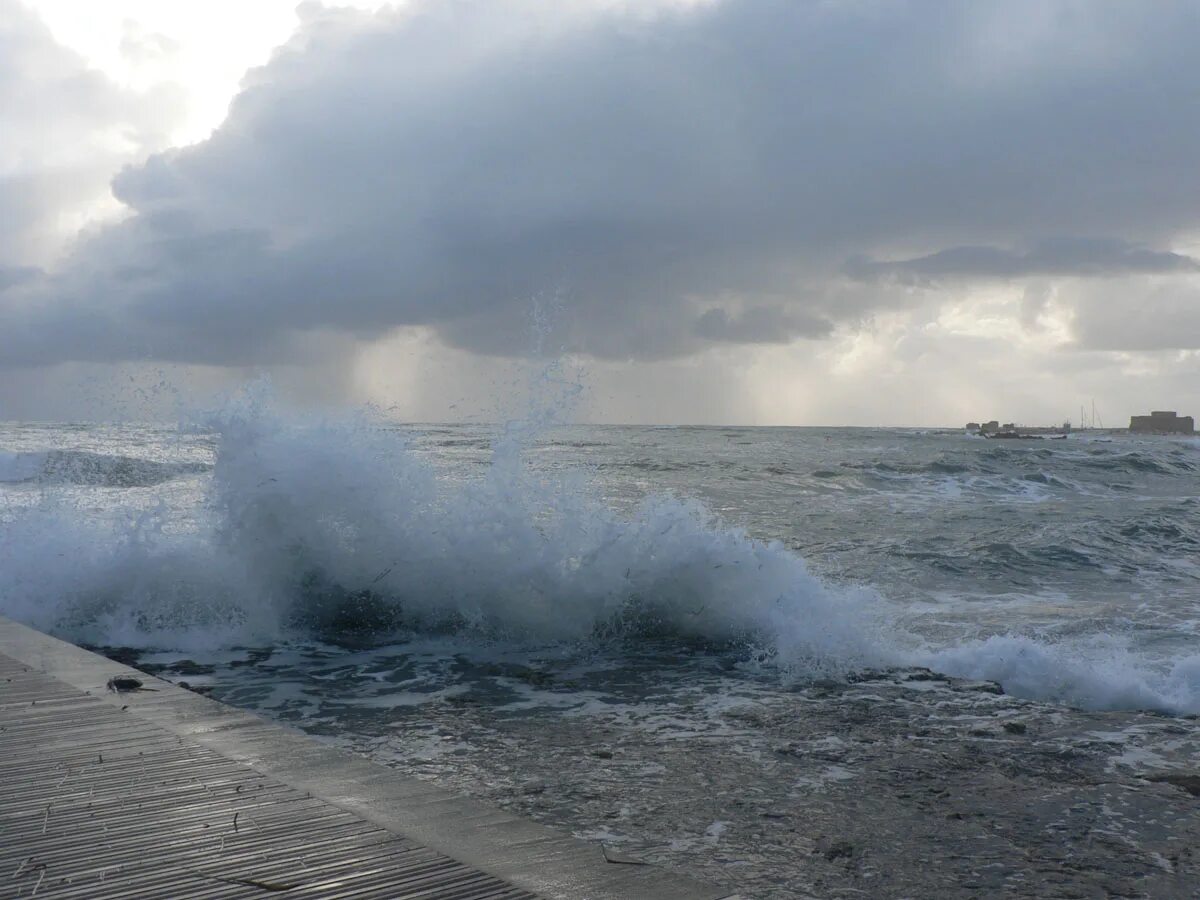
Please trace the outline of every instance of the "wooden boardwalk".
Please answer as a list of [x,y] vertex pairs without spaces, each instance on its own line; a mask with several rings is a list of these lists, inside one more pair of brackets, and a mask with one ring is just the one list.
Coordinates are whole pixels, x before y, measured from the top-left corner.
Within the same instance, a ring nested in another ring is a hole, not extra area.
[[[727,893],[649,867],[607,864],[599,849],[324,746],[307,737],[214,702],[0,618],[0,897],[95,898],[444,898],[448,900],[525,900],[536,897],[650,900],[715,900]],[[110,677],[135,675],[154,690],[115,694],[104,687]]]

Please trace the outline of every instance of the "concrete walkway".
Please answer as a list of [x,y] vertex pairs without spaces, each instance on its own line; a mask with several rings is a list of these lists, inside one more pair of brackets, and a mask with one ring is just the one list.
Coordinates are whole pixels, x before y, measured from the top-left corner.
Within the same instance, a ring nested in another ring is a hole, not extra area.
[[[727,893],[648,866],[607,862],[600,848],[410,778],[240,710],[236,710],[0,617],[0,897],[103,898],[159,897],[168,898],[444,898],[448,900],[526,900],[537,897],[571,900],[735,900]],[[116,693],[105,688],[111,678],[137,677],[150,690]]]

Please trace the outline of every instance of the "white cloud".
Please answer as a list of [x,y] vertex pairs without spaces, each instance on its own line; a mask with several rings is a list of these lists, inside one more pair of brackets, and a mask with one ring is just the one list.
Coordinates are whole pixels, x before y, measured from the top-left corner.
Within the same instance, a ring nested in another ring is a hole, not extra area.
[[0,1],[0,153],[0,267],[29,267],[49,264],[65,242],[90,220],[113,211],[109,182],[120,165],[140,159],[162,145],[176,113],[171,108],[173,96],[168,90],[139,93],[122,89],[75,54],[60,46],[37,17],[13,0]]
[[1145,351],[1172,350],[1200,350],[1200,276],[1160,278],[1136,280],[1128,278],[1107,280],[1103,282],[1074,284],[1064,291],[1075,309],[1074,328],[1079,345],[1087,349]]

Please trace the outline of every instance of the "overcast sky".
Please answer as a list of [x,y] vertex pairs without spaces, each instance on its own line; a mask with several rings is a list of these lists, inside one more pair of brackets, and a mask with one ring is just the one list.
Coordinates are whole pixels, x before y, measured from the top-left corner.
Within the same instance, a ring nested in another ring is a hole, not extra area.
[[421,0],[347,3],[0,0],[0,418],[54,419],[149,413],[269,374],[288,398],[316,404],[377,403],[416,421],[488,417],[509,401],[514,369],[535,350],[564,355],[588,386],[577,415],[588,421],[953,425],[974,417],[1058,422],[1093,400],[1110,425],[1153,407],[1200,413],[1200,11],[1196,2],[803,2],[799,0]]

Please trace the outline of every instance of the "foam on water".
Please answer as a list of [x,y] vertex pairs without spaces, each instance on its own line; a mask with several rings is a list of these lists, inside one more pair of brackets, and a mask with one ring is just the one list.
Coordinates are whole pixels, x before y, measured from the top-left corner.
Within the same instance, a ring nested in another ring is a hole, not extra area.
[[1110,636],[1052,643],[1018,635],[1001,635],[926,652],[918,657],[927,666],[945,674],[998,682],[1009,694],[1034,699],[1044,699],[1088,709],[1144,709],[1188,713],[1200,712],[1200,653],[1177,658],[1164,667],[1154,667],[1130,651],[1124,643]]
[[1156,667],[1115,643],[1052,643],[1014,635],[930,648],[898,626],[899,612],[869,589],[831,585],[815,577],[797,554],[722,524],[699,502],[652,495],[627,515],[618,515],[591,489],[586,473],[537,474],[522,461],[529,430],[512,426],[495,446],[491,463],[476,477],[442,478],[425,457],[409,449],[398,432],[365,416],[341,422],[299,421],[278,415],[252,394],[207,423],[217,434],[215,457],[202,508],[185,516],[163,504],[98,521],[59,497],[13,513],[0,527],[0,612],[44,629],[94,644],[183,649],[265,645],[298,637],[376,639],[399,634],[453,634],[462,640],[556,642],[667,637],[742,649],[760,664],[799,676],[844,674],[855,669],[921,664],[952,675],[999,681],[1009,693],[1088,707],[1200,711],[1200,656]]

